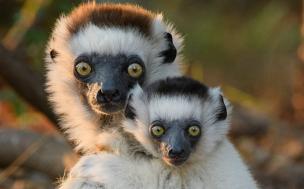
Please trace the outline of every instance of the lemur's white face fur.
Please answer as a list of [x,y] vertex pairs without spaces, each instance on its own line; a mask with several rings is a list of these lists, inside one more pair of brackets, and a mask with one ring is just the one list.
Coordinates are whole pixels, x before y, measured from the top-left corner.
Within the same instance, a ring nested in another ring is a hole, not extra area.
[[137,84],[144,86],[156,80],[165,78],[169,76],[181,76],[180,68],[182,40],[172,27],[164,22],[161,15],[150,12],[140,7],[127,4],[107,4],[87,3],[79,6],[68,15],[58,19],[46,50],[47,84],[47,90],[50,94],[49,98],[53,105],[56,113],[61,116],[62,125],[72,140],[78,144],[78,149],[84,151],[94,151],[100,128],[99,120],[108,115],[119,117],[124,106],[128,92]]
[[219,88],[209,88],[202,84],[194,80],[183,77],[176,77],[158,81],[142,89],[139,85],[134,88],[130,95],[128,104],[125,111],[126,119],[123,124],[124,129],[135,137],[145,149],[155,157],[163,159],[168,165],[178,166],[188,162],[195,163],[193,162],[201,161],[209,155],[224,138],[229,128],[229,123],[230,107],[227,101],[223,99]]

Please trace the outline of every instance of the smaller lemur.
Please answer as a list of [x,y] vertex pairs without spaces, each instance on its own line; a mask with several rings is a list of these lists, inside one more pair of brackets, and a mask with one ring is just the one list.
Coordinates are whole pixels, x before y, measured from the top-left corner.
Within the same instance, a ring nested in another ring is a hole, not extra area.
[[[137,85],[129,96],[129,100],[125,110],[125,119],[122,124],[123,130],[133,136],[143,150],[134,151],[135,147],[125,143],[119,137],[112,140],[114,148],[121,147],[120,153],[102,153],[82,157],[60,189],[77,188],[134,189],[146,188],[151,189],[158,189],[162,188],[171,189],[252,189],[258,188],[248,169],[241,159],[238,153],[226,136],[229,129],[229,124],[231,108],[227,100],[223,98],[219,88],[209,88],[197,81],[184,77],[176,77],[158,81],[144,88]],[[133,150],[132,155],[125,155],[125,153]]]

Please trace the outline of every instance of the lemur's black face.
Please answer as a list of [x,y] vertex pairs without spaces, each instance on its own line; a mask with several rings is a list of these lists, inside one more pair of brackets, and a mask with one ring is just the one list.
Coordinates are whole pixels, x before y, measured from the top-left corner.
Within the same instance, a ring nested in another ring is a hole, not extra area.
[[187,120],[175,120],[173,121],[157,120],[153,122],[150,127],[150,133],[152,137],[157,141],[162,154],[162,159],[167,163],[174,166],[178,166],[184,163],[189,157],[194,148],[200,139],[201,133],[201,127],[199,122],[191,119]]
[[129,91],[136,83],[142,84],[144,80],[145,74],[145,69],[144,64],[140,57],[136,55],[128,56],[122,54],[114,56],[109,55],[89,54],[84,54],[76,58],[74,68],[74,74],[77,79],[86,86],[85,93],[84,95],[92,109],[98,113],[106,114],[110,114],[121,111],[125,104],[126,98]]
[[142,88],[139,86],[135,86],[128,98],[129,102],[125,109],[126,122],[124,122],[123,127],[128,132],[132,134],[145,149],[149,153],[150,153],[156,158],[160,158],[167,164],[171,166],[176,166],[185,165],[189,162],[193,163],[201,160],[216,147],[219,141],[223,140],[228,130],[228,125],[227,118],[228,114],[225,102],[219,89],[217,88],[209,88],[203,84],[190,78],[184,77],[172,77],[157,81]]

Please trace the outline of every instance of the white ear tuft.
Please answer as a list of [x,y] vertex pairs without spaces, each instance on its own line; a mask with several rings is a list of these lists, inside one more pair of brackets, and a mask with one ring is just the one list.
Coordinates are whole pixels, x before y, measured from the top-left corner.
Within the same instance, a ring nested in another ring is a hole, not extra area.
[[215,88],[210,88],[208,92],[213,102],[216,102],[217,104],[219,103],[223,103],[219,101],[221,100],[220,95],[222,98],[225,106],[226,106],[228,117],[231,113],[232,109],[232,107],[230,103],[223,95],[223,93],[220,87],[213,87]]
[[163,16],[161,13],[159,14],[154,18],[152,26],[152,34],[155,36],[162,35],[165,31],[166,33],[166,26],[163,21]]
[[212,99],[213,100],[217,100],[220,95],[222,95],[222,92],[220,87],[213,87],[215,88],[210,88],[208,92],[210,96]]

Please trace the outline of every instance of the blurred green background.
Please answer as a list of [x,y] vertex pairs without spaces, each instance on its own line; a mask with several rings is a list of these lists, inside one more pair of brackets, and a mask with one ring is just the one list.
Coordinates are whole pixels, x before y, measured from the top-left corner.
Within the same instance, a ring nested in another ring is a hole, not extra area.
[[[238,99],[245,105],[280,117],[286,114],[292,114],[292,104],[291,100],[294,77],[297,73],[297,67],[300,63],[297,57],[297,50],[300,44],[300,34],[301,2],[293,0],[286,1],[282,0],[270,1],[249,0],[245,1],[239,0],[218,0],[214,1],[184,0],[165,1],[161,0],[151,1],[132,1],[147,8],[164,13],[167,20],[173,23],[176,27],[185,37],[185,51],[186,63],[191,66],[188,71],[193,77],[204,81],[211,85],[221,85],[227,93],[234,100]],[[49,0],[7,1],[2,0],[0,16],[0,35],[3,42],[22,49],[29,59],[33,67],[38,71],[42,71],[43,63],[44,47],[56,19],[60,14],[68,12],[82,1],[53,1]],[[1,99],[14,100],[7,90],[0,94]],[[25,109],[17,102],[13,102],[19,116]],[[290,115],[289,119],[294,119],[294,115]],[[17,23],[19,28],[12,28]],[[236,95],[241,95],[241,99]],[[11,41],[17,39],[17,42]]]
[[[184,52],[186,67],[185,72],[193,77],[213,86],[221,86],[225,94],[235,106],[236,119],[233,123],[236,129],[232,133],[232,138],[253,169],[257,179],[266,188],[304,188],[304,171],[298,171],[297,167],[304,168],[304,143],[302,135],[304,134],[304,68],[302,60],[304,56],[301,40],[302,14],[302,2],[297,0],[165,0],[137,0],[132,1],[111,1],[115,2],[127,2],[136,3],[154,11],[163,12],[166,19],[174,24],[176,28],[185,38],[185,48]],[[7,60],[6,54],[25,64],[41,76],[44,72],[43,56],[46,43],[56,20],[60,14],[68,12],[82,1],[74,0],[14,0],[10,1],[0,0],[0,38],[4,53],[0,53],[0,65]],[[0,72],[0,128],[28,129],[40,133],[58,134],[54,128],[53,124],[34,108],[15,92],[14,84],[9,83],[8,76],[2,77]],[[248,123],[254,131],[241,128]],[[12,186],[2,181],[3,188]],[[15,70],[16,76],[24,70]],[[3,76],[6,69],[0,66]],[[2,185],[0,173],[0,189]]]

